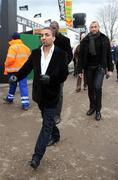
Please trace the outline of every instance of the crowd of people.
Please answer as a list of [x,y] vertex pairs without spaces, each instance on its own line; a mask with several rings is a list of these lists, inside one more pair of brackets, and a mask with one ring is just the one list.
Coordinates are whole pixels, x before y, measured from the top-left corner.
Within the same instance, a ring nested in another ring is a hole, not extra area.
[[42,118],[42,126],[35,146],[30,165],[33,169],[37,169],[40,164],[40,162],[44,155],[47,147],[56,143],[60,140],[60,133],[59,129],[57,125],[62,120],[61,114],[63,102],[63,92],[64,82],[67,78],[69,73],[68,70],[68,65],[73,59],[75,67],[74,74],[77,77],[76,92],[80,92],[83,84],[84,90],[88,89],[89,107],[86,113],[87,116],[90,116],[95,113],[95,120],[97,121],[101,120],[102,116],[101,112],[102,104],[102,87],[105,74],[108,79],[111,76],[114,69],[114,63],[116,64],[117,74],[117,82],[118,80],[118,46],[112,46],[111,48],[110,42],[107,36],[100,32],[100,27],[98,22],[96,21],[91,22],[88,34],[82,33],[80,37],[80,41],[75,49],[74,53],[72,53],[72,47],[71,49],[70,39],[66,37],[59,32],[59,25],[57,21],[52,21],[49,27],[42,28],[41,34],[41,38],[42,46],[30,52],[29,48],[25,45],[20,38],[20,34],[15,32],[12,36],[12,39],[9,43],[9,47],[5,63],[5,69],[4,74],[9,76],[9,89],[8,93],[4,99],[4,103],[12,104],[16,89],[18,81],[19,83],[20,90],[22,109],[24,110],[28,110],[30,106],[28,94],[27,75],[33,70],[34,72],[32,94],[32,98],[37,104],[41,112]]

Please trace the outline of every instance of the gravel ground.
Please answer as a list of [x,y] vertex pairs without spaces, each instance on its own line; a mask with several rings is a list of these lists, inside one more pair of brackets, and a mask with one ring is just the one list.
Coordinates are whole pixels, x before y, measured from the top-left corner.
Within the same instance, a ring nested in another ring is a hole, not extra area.
[[37,137],[41,127],[41,116],[37,106],[31,99],[31,83],[29,85],[31,108],[27,111],[23,111],[20,106],[19,89],[17,91],[13,105],[3,104],[3,100],[2,100],[6,93],[8,87],[0,84],[0,180],[118,180],[118,97],[118,82],[115,82],[115,73],[110,80],[104,80],[103,93],[103,97],[102,120],[98,122],[94,120],[94,115],[87,117],[86,112],[88,109],[88,102],[87,91],[82,90],[81,92],[75,93],[76,79],[71,73],[65,83],[64,90],[64,99],[62,117],[62,122],[58,125],[61,133],[61,141],[54,146],[48,147],[45,155],[39,167],[35,172],[29,165],[29,161],[31,158]]

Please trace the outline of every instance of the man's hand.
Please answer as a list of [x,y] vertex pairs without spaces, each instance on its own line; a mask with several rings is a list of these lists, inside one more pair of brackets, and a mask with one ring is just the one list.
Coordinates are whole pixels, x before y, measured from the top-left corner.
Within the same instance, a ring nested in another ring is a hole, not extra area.
[[41,75],[40,78],[41,83],[44,84],[49,84],[50,78],[50,76],[48,75]]
[[111,78],[112,72],[113,71],[108,71],[106,74],[106,78],[107,80],[110,76]]
[[83,73],[79,73],[81,74],[78,74],[81,79],[83,78]]
[[17,81],[17,77],[15,75],[11,75],[13,76],[10,76],[8,83],[9,81],[9,85],[10,84],[16,83]]

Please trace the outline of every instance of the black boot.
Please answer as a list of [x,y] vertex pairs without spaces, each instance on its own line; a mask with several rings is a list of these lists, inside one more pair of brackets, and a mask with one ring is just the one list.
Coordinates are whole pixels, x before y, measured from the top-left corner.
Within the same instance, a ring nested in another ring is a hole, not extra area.
[[40,160],[34,159],[32,159],[30,165],[33,169],[37,169],[40,164]]
[[87,112],[88,117],[89,116],[91,115],[95,112],[95,108],[90,108]]
[[98,122],[101,118],[101,113],[100,112],[96,112],[95,118]]

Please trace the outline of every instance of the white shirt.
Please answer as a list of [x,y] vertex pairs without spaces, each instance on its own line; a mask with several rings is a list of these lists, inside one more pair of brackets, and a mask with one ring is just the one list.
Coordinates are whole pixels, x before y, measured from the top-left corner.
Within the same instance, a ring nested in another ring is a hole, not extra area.
[[45,75],[46,72],[50,62],[54,49],[54,44],[53,44],[49,51],[48,55],[47,55],[45,59],[45,57],[43,49],[43,45],[41,48],[41,74],[44,75]]

